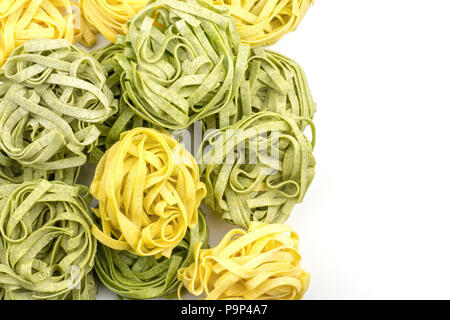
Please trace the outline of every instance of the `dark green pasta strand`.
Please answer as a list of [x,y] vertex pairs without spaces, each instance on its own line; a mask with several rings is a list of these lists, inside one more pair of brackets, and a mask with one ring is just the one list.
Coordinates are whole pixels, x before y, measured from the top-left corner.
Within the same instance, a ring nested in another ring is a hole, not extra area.
[[177,279],[177,272],[179,268],[188,266],[193,261],[194,249],[195,245],[200,242],[206,247],[208,239],[208,228],[203,214],[199,211],[199,223],[193,228],[188,230],[186,236],[174,250],[169,259],[164,257],[156,260],[154,256],[146,257],[141,257],[125,251],[119,251],[100,245],[95,261],[95,270],[98,277],[105,286],[123,298],[134,299],[148,299],[167,296],[175,292],[179,282]]

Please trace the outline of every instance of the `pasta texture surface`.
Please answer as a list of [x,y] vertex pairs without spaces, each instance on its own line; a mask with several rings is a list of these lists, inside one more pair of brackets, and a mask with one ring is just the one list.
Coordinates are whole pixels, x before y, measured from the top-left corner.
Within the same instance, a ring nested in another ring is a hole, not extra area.
[[95,237],[106,246],[116,250],[125,250],[140,256],[170,257],[174,248],[178,245],[185,235],[188,227],[194,227],[198,221],[198,208],[205,195],[206,189],[204,184],[200,182],[198,166],[191,154],[168,134],[151,128],[136,128],[122,134],[120,140],[107,150],[97,166],[94,179],[90,187],[91,193],[99,202],[99,208],[95,212],[100,219],[99,226],[94,226],[92,231]]
[[197,296],[204,295],[206,300],[300,300],[309,287],[310,275],[303,270],[300,265],[301,257],[298,251],[298,236],[291,227],[283,224],[267,224],[259,222],[251,222],[248,232],[239,229],[235,229],[228,232],[223,239],[216,247],[209,249],[203,249],[198,244],[195,249],[195,261],[188,268],[181,268],[178,272],[178,278],[189,292]]

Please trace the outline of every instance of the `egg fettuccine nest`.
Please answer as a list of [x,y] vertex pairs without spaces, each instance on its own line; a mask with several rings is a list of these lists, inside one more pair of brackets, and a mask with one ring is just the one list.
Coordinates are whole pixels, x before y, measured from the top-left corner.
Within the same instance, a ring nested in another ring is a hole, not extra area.
[[258,222],[251,222],[248,232],[239,229],[235,229],[228,232],[216,247],[209,249],[202,249],[201,245],[197,245],[195,251],[195,261],[188,268],[181,268],[178,272],[178,278],[189,292],[197,296],[203,295],[208,300],[300,300],[308,288],[310,277],[300,266],[301,257],[298,251],[298,236],[291,227],[283,224],[274,224],[270,225]]
[[134,17],[145,5],[149,1],[147,0],[98,0],[80,0],[80,7],[87,22],[97,30],[107,39],[114,43],[118,34],[125,34],[127,30],[126,25],[127,21]]
[[4,63],[13,50],[27,41],[33,39],[65,39],[71,43],[78,41],[87,46],[92,46],[95,42],[95,37],[90,26],[86,24],[79,8],[77,2],[68,0],[1,0],[0,5],[0,66]]
[[223,5],[227,6],[236,22],[237,29],[243,42],[256,46],[267,46],[273,44],[286,34],[296,29],[311,5],[315,2],[312,0],[249,0],[208,0],[217,5]]
[[99,200],[99,207],[95,214],[100,218],[99,227],[94,226],[93,231],[94,236],[105,245],[115,250],[127,250],[140,256],[170,257],[173,250],[184,237],[188,227],[194,227],[198,221],[198,208],[207,191],[204,184],[200,182],[198,167],[192,155],[168,134],[149,128],[136,128],[122,134],[121,139],[107,151],[98,164],[90,190],[93,196]]

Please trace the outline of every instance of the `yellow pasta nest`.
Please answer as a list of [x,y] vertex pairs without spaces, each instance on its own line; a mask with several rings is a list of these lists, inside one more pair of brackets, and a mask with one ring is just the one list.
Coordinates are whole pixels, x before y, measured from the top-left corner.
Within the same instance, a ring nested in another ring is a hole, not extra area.
[[95,38],[90,28],[83,20],[79,9],[76,3],[68,0],[0,0],[0,67],[4,63],[13,50],[24,43],[28,40],[37,38],[60,39],[65,39],[71,42],[79,41],[88,46],[95,44]]
[[118,34],[126,34],[126,22],[137,14],[144,7],[148,0],[80,0],[80,6],[84,16],[88,22],[92,25],[106,38],[112,42],[114,42]]
[[183,238],[188,227],[194,227],[198,221],[198,208],[206,193],[205,185],[199,181],[199,170],[194,158],[187,150],[167,133],[148,128],[136,128],[122,134],[120,140],[107,150],[99,162],[90,190],[93,196],[99,200],[99,209],[94,211],[100,219],[100,227],[93,226],[93,235],[106,246],[118,250],[126,250],[140,256],[170,257],[172,251]]
[[212,0],[208,0],[214,4],[228,6],[232,15],[235,19],[237,28],[241,38],[242,42],[250,44],[253,46],[263,45],[269,45],[274,43],[287,33],[295,30],[314,1],[312,0]]
[[267,224],[260,222],[251,222],[248,232],[239,229],[231,230],[216,247],[209,249],[201,249],[201,244],[197,244],[195,251],[195,261],[187,268],[181,268],[178,272],[178,278],[190,293],[198,296],[206,293],[206,300],[226,300],[230,299],[259,300],[296,300],[301,299],[308,287],[310,279],[310,275],[301,269],[300,263],[301,257],[298,251],[298,236],[288,225],[280,224]]

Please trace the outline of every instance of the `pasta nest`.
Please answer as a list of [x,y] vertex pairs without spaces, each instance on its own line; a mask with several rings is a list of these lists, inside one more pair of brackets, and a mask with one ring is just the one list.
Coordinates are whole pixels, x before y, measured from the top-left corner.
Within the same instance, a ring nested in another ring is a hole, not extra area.
[[168,134],[149,128],[136,128],[122,134],[120,140],[107,150],[98,165],[90,189],[92,194],[99,202],[99,208],[95,212],[100,219],[99,227],[94,226],[93,231],[94,236],[105,245],[115,250],[126,250],[140,256],[170,257],[174,248],[178,245],[185,235],[188,227],[194,227],[198,221],[198,208],[206,192],[205,185],[200,182],[198,167],[192,155]]
[[283,224],[274,224],[270,225],[259,222],[251,222],[248,232],[239,229],[235,229],[228,232],[216,247],[209,249],[202,249],[199,243],[195,249],[195,260],[189,267],[179,269],[178,278],[189,292],[197,296],[206,295],[206,300],[297,300],[302,298],[309,286],[310,275],[303,270],[300,265],[301,257],[298,251],[298,236],[291,227]]
[[82,49],[69,44],[66,40],[31,40],[15,50],[3,67],[3,77],[4,83],[0,85],[0,147],[8,157],[15,160],[23,166],[44,172],[56,172],[54,177],[72,184],[75,179],[79,167],[86,162],[85,152],[92,148],[100,134],[95,124],[101,123],[117,111],[117,103],[107,85],[103,68],[95,59]]
[[89,24],[93,26],[107,39],[112,42],[115,42],[117,35],[121,34],[125,34],[127,30],[126,25],[127,21],[134,17],[145,5],[149,1],[147,0],[80,0],[80,7],[84,17]]
[[177,272],[179,268],[188,266],[194,261],[194,251],[196,243],[202,243],[202,247],[206,247],[208,239],[208,229],[203,214],[199,211],[199,221],[197,225],[191,229],[188,229],[184,238],[175,248],[170,258],[162,257],[157,259],[153,256],[148,256],[142,257],[126,251],[119,251],[100,245],[95,262],[95,269],[98,277],[104,285],[114,292],[122,297],[130,299],[150,299],[169,295],[173,293],[179,284],[177,277]]
[[72,43],[79,41],[88,46],[95,44],[95,37],[91,29],[85,22],[78,7],[76,2],[67,0],[2,0],[0,6],[0,40],[0,67],[5,62],[8,56],[12,53],[14,49],[31,39],[41,38],[54,39],[65,39]]
[[205,122],[208,129],[223,128],[233,124],[243,118],[264,111],[268,111],[291,115],[297,122],[302,131],[307,127],[306,121],[300,121],[301,117],[306,117],[312,119],[316,110],[316,105],[312,97],[305,73],[298,63],[282,55],[260,47],[256,47],[251,50],[248,62],[248,67],[243,77],[240,79],[238,92],[232,102],[229,104],[217,114],[208,118]]
[[286,34],[296,29],[310,7],[315,2],[312,0],[254,0],[250,1],[238,0],[208,0],[217,5],[223,5],[229,8],[232,15],[236,22],[237,29],[243,42],[256,46],[267,46],[273,44]]
[[34,180],[19,184],[8,184],[0,186],[0,285],[4,291],[4,299],[12,300],[35,299],[95,299],[97,289],[95,282],[89,273],[93,268],[97,242],[90,232],[93,223],[91,214],[85,202],[87,191],[80,186],[69,186],[59,182],[49,182],[45,180]]
[[[205,135],[200,149],[201,155],[200,168],[203,182],[206,184],[207,192],[205,203],[229,222],[244,228],[248,228],[251,221],[259,221],[267,223],[282,223],[288,218],[295,204],[301,202],[314,176],[315,161],[312,152],[315,141],[315,129],[310,119],[305,117],[297,119],[290,115],[264,111],[245,118],[231,126],[218,130],[214,130]],[[313,137],[311,143],[299,128],[298,121],[303,121],[311,127]]]
[[183,1],[163,0],[149,4],[129,22],[127,36],[117,38],[116,43],[124,47],[123,54],[116,56],[125,74],[120,78],[126,104],[141,117],[156,126],[168,129],[183,129],[195,122],[218,112],[232,100],[239,86],[235,80],[245,72],[250,47],[241,44],[231,16],[226,13],[226,9],[213,6],[203,1]]

